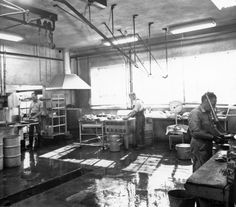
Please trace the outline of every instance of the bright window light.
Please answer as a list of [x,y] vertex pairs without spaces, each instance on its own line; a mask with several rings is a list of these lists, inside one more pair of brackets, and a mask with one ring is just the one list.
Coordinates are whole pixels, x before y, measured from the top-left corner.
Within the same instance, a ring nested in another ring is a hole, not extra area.
[[[134,42],[138,41],[138,37],[135,35],[136,36],[132,35],[128,35],[126,36],[121,36],[114,38],[110,39],[114,45],[116,45],[128,43]],[[102,42],[105,46],[109,46],[111,45],[110,42],[106,41],[103,40]]]
[[23,37],[19,35],[5,32],[0,31],[0,39],[11,41],[17,42],[23,40]]
[[226,8],[236,6],[236,0],[211,0],[220,11],[222,8]]
[[180,24],[171,26],[168,27],[168,31],[173,34],[178,34],[193,31],[195,31],[208,28],[215,27],[216,25],[215,21],[212,19],[203,19],[205,20],[200,20],[187,23]]

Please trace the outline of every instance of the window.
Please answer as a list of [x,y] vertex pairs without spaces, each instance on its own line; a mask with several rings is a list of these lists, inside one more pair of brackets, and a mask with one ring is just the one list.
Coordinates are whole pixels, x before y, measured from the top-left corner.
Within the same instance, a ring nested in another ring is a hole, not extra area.
[[90,72],[91,80],[91,105],[110,105],[121,106],[126,107],[128,102],[127,97],[127,89],[128,85],[127,83],[128,71],[125,70],[125,65],[123,64],[119,64],[121,65],[113,65],[101,67],[97,67],[91,68]]
[[[198,56],[187,56],[183,57],[169,58],[168,63],[168,78],[162,78],[162,72],[155,62],[152,63],[152,73],[151,77],[144,69],[133,68],[133,89],[137,96],[143,100],[146,105],[150,105],[167,104],[171,101],[176,100],[186,103],[200,103],[202,94],[208,91],[212,91],[216,94],[218,99],[217,104],[236,104],[236,96],[234,93],[236,90],[236,86],[235,82],[236,78],[236,63],[235,59],[236,55],[236,51],[226,51],[224,52],[220,52],[197,55]],[[91,68],[91,91],[92,95],[91,100],[91,105],[112,105],[125,107],[129,106],[128,92],[129,76],[129,69],[123,64],[95,68]],[[162,69],[166,70],[166,63],[164,59],[158,61]],[[148,60],[143,64],[148,68],[149,68]]]

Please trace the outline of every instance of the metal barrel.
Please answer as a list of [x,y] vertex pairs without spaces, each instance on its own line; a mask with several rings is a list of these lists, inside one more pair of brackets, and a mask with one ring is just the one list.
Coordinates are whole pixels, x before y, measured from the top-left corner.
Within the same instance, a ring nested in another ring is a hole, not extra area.
[[21,164],[21,160],[20,137],[19,135],[8,135],[3,138],[3,148],[4,166],[7,167],[15,167],[20,165]]

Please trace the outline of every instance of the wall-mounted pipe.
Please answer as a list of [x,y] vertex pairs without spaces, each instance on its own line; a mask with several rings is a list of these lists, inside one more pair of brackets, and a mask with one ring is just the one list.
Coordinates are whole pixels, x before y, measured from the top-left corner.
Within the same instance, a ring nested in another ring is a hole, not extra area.
[[51,60],[59,61],[63,61],[63,59],[57,58],[46,57],[44,56],[33,55],[18,53],[6,52],[8,51],[4,52],[0,51],[0,54],[2,54],[14,56],[19,56],[23,57],[36,58]]
[[79,12],[70,4],[65,0],[53,0],[64,4],[70,9],[86,23],[89,27],[95,31],[107,41],[110,43],[112,47],[116,49],[131,62],[134,66],[138,68],[137,64],[131,59],[130,58],[127,54],[123,52],[120,48],[113,44],[111,40],[107,37],[96,27],[88,20]]

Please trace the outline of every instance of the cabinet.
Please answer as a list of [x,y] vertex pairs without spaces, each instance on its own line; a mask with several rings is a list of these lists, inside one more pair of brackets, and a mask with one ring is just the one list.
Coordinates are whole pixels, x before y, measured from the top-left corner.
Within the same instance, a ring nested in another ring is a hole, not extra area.
[[46,106],[47,112],[45,127],[46,136],[44,137],[49,138],[54,138],[55,136],[64,135],[67,133],[67,118],[66,107],[66,103],[65,99],[64,94],[53,94],[51,97],[51,99],[47,100]]

